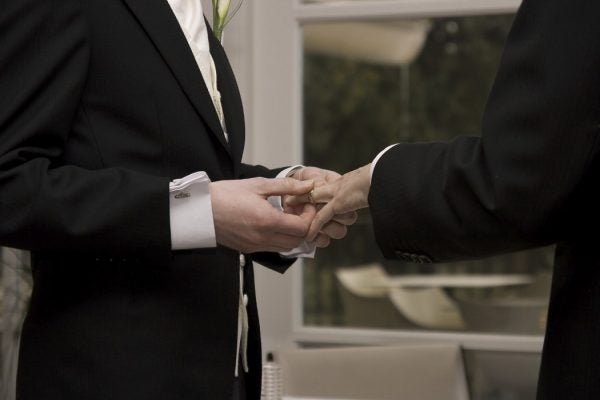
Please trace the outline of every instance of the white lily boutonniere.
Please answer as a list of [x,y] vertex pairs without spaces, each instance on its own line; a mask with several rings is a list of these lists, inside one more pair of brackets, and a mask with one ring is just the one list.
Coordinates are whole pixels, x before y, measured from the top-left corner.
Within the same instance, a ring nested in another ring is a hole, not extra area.
[[212,0],[213,10],[213,30],[215,35],[219,41],[222,41],[224,28],[231,20],[239,10],[244,0],[238,0],[237,5],[233,8],[233,12],[229,13],[231,2],[230,0]]

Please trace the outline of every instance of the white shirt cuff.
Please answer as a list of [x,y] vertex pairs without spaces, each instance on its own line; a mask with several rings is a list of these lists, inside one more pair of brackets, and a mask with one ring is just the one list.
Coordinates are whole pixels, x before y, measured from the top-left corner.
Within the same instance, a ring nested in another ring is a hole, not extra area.
[[370,173],[370,180],[371,182],[372,178],[374,171],[376,165],[380,158],[389,150],[393,147],[397,146],[399,144],[393,144],[387,147],[378,154],[372,162],[371,164]]
[[170,183],[169,191],[170,213],[171,241],[173,250],[181,250],[216,247],[216,238],[209,186],[210,180],[206,173],[201,171],[176,180]]
[[[286,258],[294,258],[298,257],[303,258],[314,258],[316,251],[316,243],[304,241],[301,245],[295,248],[288,252],[281,252],[280,255]],[[278,210],[283,212],[282,197],[280,196],[272,196],[268,198],[268,200],[274,208]],[[300,165],[295,165],[297,166],[290,167],[283,170],[277,175],[277,178],[283,178],[287,177],[291,172],[304,166]]]

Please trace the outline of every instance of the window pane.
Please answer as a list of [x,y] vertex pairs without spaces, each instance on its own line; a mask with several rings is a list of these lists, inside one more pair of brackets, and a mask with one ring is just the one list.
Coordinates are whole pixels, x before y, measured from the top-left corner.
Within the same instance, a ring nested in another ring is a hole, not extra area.
[[[309,24],[304,27],[304,131],[305,163],[345,172],[370,162],[379,151],[391,143],[450,139],[461,134],[478,135],[484,107],[512,19],[511,15],[392,21],[354,22]],[[552,249],[547,248],[476,261],[429,265],[384,260],[374,240],[370,217],[365,210],[346,239],[320,251],[316,260],[307,262],[304,271],[304,321],[307,325],[455,331],[500,332],[540,334],[544,331],[552,262]]]

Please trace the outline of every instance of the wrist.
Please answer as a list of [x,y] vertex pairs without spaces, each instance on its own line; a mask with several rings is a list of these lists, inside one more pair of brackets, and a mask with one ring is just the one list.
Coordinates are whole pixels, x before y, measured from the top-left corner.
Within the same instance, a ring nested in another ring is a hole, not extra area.
[[362,198],[361,207],[368,207],[368,198],[370,190],[371,182],[371,171],[372,165],[368,164],[359,169],[359,175],[358,180],[359,190],[362,194]]

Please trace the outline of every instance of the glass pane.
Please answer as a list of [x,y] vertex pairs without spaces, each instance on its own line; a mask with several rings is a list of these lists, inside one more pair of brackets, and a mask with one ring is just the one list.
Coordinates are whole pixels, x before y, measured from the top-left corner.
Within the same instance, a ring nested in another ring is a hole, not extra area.
[[[304,26],[304,135],[305,163],[345,172],[370,162],[379,151],[391,143],[450,139],[460,134],[477,135],[485,103],[513,16],[498,15],[439,19],[311,24]],[[350,230],[347,238],[320,252],[316,260],[307,262],[304,271],[304,321],[306,325],[373,328],[542,334],[545,327],[553,249],[548,248],[491,258],[486,260],[433,265],[423,265],[384,260],[374,240],[370,218],[367,211],[361,213],[357,224]]]

